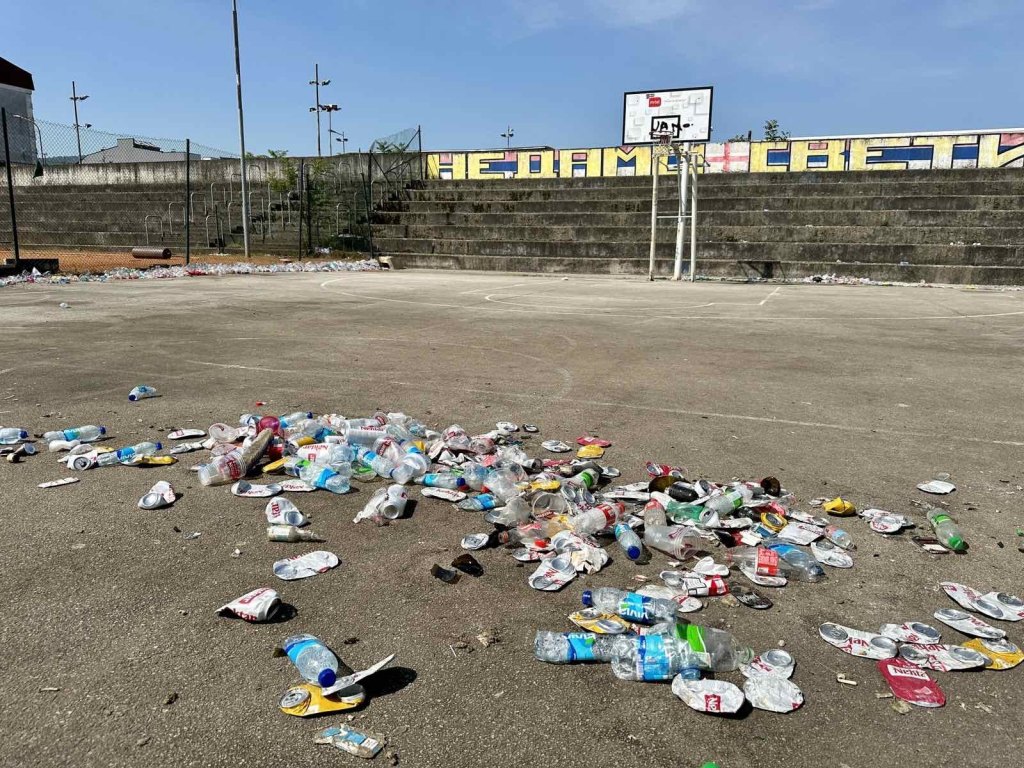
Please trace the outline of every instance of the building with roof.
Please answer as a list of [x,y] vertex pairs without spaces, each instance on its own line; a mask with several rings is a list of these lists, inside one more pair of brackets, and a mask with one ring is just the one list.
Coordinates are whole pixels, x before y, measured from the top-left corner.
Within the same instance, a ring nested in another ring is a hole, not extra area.
[[[84,155],[81,164],[113,163],[132,163],[185,161],[185,153],[174,151],[162,151],[159,146],[148,144],[133,138],[118,138],[115,146],[103,149]],[[191,153],[191,160],[200,160],[201,156],[195,153]]]
[[[0,56],[0,107],[6,109],[11,160],[12,164],[32,164],[38,161],[35,130],[33,123],[32,98],[34,87],[32,74]],[[0,134],[0,163],[3,159],[3,138]],[[20,116],[27,119],[18,119],[15,115]]]

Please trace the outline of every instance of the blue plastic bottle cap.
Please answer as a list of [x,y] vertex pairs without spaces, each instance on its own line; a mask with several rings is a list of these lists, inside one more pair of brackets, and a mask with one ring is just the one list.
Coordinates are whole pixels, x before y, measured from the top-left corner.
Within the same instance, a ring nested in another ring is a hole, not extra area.
[[161,450],[162,448],[162,443],[158,442],[156,444],[156,448],[157,450]]
[[331,687],[336,681],[336,674],[334,670],[328,668],[321,671],[318,675],[318,683],[323,688]]
[[584,590],[581,596],[581,600],[583,605],[587,607],[593,607],[593,596],[591,590]]
[[630,546],[627,551],[627,555],[629,559],[634,560],[638,559],[641,555],[641,548],[634,546]]
[[106,428],[102,426],[100,426],[99,429],[100,434],[106,434]]
[[23,440],[28,438],[29,437],[29,433],[28,432],[24,430],[20,430],[19,433],[19,438]]

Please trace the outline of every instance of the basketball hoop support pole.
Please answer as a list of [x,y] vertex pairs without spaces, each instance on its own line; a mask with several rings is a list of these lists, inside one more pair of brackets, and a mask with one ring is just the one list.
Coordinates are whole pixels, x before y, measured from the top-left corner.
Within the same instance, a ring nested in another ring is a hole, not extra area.
[[654,281],[655,264],[658,199],[659,156],[652,145],[652,193],[651,216],[651,232],[649,262],[649,280]]
[[682,261],[686,227],[686,220],[688,205],[688,190],[690,171],[690,142],[683,142],[682,151],[676,155],[677,159],[677,176],[679,183],[679,196],[674,261],[673,280],[680,281],[682,276]]
[[[695,164],[691,164],[691,171],[693,175],[692,186],[690,193],[691,206],[690,221],[690,274],[689,276],[690,282],[695,282],[697,259],[697,234],[696,230],[697,222],[697,176],[698,166]],[[699,158],[703,163],[703,157]]]

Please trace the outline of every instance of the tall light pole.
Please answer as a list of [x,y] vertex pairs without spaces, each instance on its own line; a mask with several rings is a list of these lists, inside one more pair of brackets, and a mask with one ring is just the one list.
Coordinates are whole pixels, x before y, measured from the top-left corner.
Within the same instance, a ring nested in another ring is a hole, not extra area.
[[78,95],[75,81],[72,81],[72,94],[69,98],[73,101],[74,109],[74,125],[76,132],[77,147],[80,164],[83,158],[81,145],[79,120],[78,111],[78,102],[88,99],[89,95]]
[[510,149],[511,147],[511,139],[514,135],[514,130],[511,126],[507,126],[506,132],[500,134],[502,138],[506,138],[507,142],[507,148]]
[[315,106],[309,110],[316,113],[317,125],[317,151],[318,157],[322,156],[321,147],[321,134],[320,113],[323,109],[319,99],[319,87],[329,85],[331,81],[329,79],[321,81],[319,77],[318,63],[314,64],[314,80],[309,81],[309,85],[315,86]]
[[342,154],[346,153],[345,146],[348,140],[344,132],[333,131],[329,129],[329,134],[334,134],[334,141],[342,142]]
[[324,105],[318,105],[321,111],[327,112],[328,116],[328,132],[329,156],[333,156],[333,144],[331,140],[331,137],[333,133],[332,118],[333,113],[340,110],[340,106],[336,104],[326,104]]
[[248,261],[250,255],[250,236],[249,231],[250,217],[246,157],[244,134],[244,125],[242,91],[240,63],[237,0],[232,0],[232,14],[237,104],[240,145],[240,172],[241,178],[243,239],[244,255]]

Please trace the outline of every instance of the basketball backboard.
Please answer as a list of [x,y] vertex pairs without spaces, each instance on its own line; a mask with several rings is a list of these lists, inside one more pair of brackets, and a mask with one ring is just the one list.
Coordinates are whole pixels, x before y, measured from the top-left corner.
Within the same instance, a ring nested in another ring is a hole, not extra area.
[[628,146],[653,143],[652,134],[670,133],[673,141],[710,142],[713,86],[704,87],[651,91],[628,92],[624,94],[622,145]]

